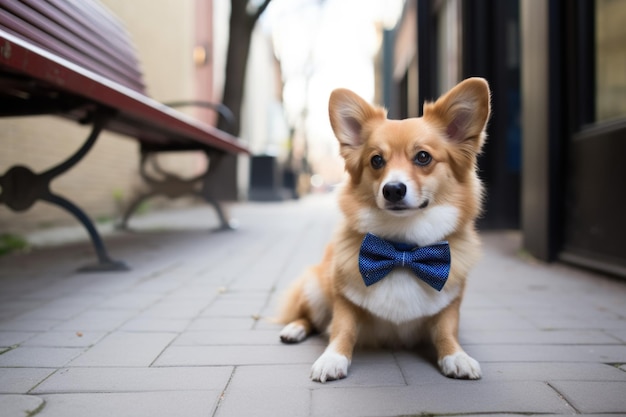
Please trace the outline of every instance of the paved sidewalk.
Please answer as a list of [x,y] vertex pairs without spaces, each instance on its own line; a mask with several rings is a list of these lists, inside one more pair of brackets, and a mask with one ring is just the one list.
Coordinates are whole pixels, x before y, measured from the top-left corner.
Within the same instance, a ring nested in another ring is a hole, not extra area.
[[298,202],[235,205],[231,210],[242,226],[235,232],[209,232],[218,222],[210,208],[202,207],[149,215],[130,223],[139,231],[111,235],[106,238],[112,256],[126,260],[134,269],[124,273],[81,274],[74,271],[94,258],[89,245],[81,241],[0,258],[0,416],[74,417],[247,416],[337,416],[594,414],[626,415],[626,283],[565,266],[536,263],[518,256],[519,235],[512,232],[484,233],[485,256],[470,278],[461,318],[461,340],[469,353],[481,362],[484,375],[480,381],[456,381],[440,375],[427,352],[393,351],[357,351],[348,378],[322,385],[308,380],[310,365],[324,349],[325,339],[317,336],[299,345],[281,345],[278,336],[279,326],[268,321],[276,306],[277,294],[307,265],[317,261],[338,217],[331,197],[309,197]]

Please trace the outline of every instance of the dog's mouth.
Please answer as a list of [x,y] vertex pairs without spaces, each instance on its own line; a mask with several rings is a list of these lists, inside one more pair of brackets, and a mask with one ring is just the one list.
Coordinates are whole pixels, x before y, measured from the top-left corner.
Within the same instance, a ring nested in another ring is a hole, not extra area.
[[425,199],[419,206],[415,207],[408,206],[407,204],[400,202],[386,205],[386,209],[390,211],[399,212],[410,210],[416,210],[414,209],[420,210],[425,209],[429,204],[429,199]]

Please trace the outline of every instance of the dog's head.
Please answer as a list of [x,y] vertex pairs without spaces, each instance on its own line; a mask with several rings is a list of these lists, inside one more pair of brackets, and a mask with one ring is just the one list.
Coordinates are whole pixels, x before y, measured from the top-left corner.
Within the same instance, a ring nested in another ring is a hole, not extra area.
[[388,120],[384,109],[372,106],[353,92],[345,89],[334,90],[329,100],[329,112],[331,124],[340,145],[340,151],[351,179],[350,184],[353,198],[359,199],[361,204],[394,217],[410,217],[433,207],[444,205],[453,207],[465,213],[458,216],[474,219],[479,211],[481,189],[476,173],[476,160],[485,140],[485,129],[490,113],[490,94],[487,82],[479,77],[463,81],[433,103],[424,104],[424,117],[401,120]]

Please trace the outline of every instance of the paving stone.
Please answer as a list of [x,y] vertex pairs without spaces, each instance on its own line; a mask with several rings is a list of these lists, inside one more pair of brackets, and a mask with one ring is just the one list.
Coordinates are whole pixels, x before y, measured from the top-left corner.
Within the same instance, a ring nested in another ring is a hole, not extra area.
[[102,301],[95,306],[99,309],[110,309],[133,310],[141,311],[152,305],[164,297],[162,296],[164,295],[151,293],[142,293],[140,294],[129,291],[121,294],[117,294]]
[[573,414],[574,410],[552,389],[545,384],[537,382],[502,382],[466,381],[462,389],[451,391],[447,385],[432,384],[408,387],[351,388],[341,389],[340,385],[342,381],[331,382],[312,392],[312,416],[327,416],[332,415],[345,417],[356,416],[387,416],[429,414],[502,413],[556,413]]
[[295,389],[291,388],[269,388],[265,386],[258,386],[253,389],[244,391],[237,390],[227,391],[217,412],[215,417],[239,417],[243,416],[274,417],[305,417],[309,416],[310,401],[310,394],[308,390]]
[[587,362],[610,363],[626,363],[626,345],[620,345],[501,345],[469,345],[465,347],[467,352],[477,360],[483,362]]
[[55,393],[124,392],[172,391],[215,390],[224,390],[233,372],[233,367],[224,366],[221,367],[155,368],[144,367],[140,368],[67,368],[59,370],[36,388],[33,393]]
[[22,343],[32,337],[38,333],[32,332],[6,331],[0,331],[0,347],[11,347]]
[[116,332],[109,335],[79,357],[73,361],[68,365],[73,367],[90,366],[149,366],[175,337],[175,333],[144,333]]
[[199,317],[191,323],[187,330],[190,331],[223,330],[251,330],[254,326],[256,321],[255,317],[240,318],[238,317],[234,318],[230,317]]
[[23,343],[22,346],[55,347],[88,347],[94,344],[105,336],[106,333],[101,331],[97,332],[91,331],[80,332],[70,331],[49,331],[33,337]]
[[119,328],[120,331],[133,332],[172,332],[176,333],[181,332],[187,328],[191,321],[187,319],[172,319],[152,317],[146,317],[142,315],[142,316],[130,320]]
[[576,344],[592,345],[593,344],[619,344],[619,340],[604,331],[598,330],[504,330],[474,330],[461,328],[459,338],[462,345],[471,344],[521,344],[526,345],[535,344],[539,345]]
[[212,298],[208,296],[206,299],[200,298],[183,298],[171,299],[167,297],[142,312],[143,316],[159,318],[180,319],[190,319],[199,315],[201,311],[205,309],[209,304]]
[[36,414],[36,413],[44,404],[44,400],[40,397],[29,395],[0,395],[0,417],[29,417]]
[[615,329],[607,330],[606,332],[616,338],[622,342],[626,343],[626,325],[624,328],[620,329]]
[[[279,339],[279,332],[272,330],[256,330],[252,331],[248,330],[214,330],[212,331],[188,331],[181,334],[171,345],[179,346],[226,345],[275,345]],[[313,337],[308,340],[313,340]]]
[[[599,363],[593,363],[575,362],[571,363],[551,362],[481,362],[481,368],[483,375],[483,380],[488,382],[495,381],[542,381],[565,380],[610,381],[626,381],[626,374],[613,366]],[[462,384],[466,382],[443,377],[437,366],[410,352],[396,352],[396,357],[405,379],[409,385],[418,385],[436,383]]]
[[83,348],[47,347],[18,347],[0,355],[0,367],[21,367],[44,368],[50,368],[61,367],[65,365],[83,352]]
[[47,404],[36,417],[59,417],[78,416],[101,417],[122,416],[145,417],[169,417],[173,416],[200,417],[210,416],[221,393],[220,391],[176,391],[162,392],[106,393],[85,393],[53,394],[41,395]]
[[[307,364],[238,366],[229,385],[229,390],[238,390],[246,392],[260,386],[267,388],[291,388],[300,387],[308,389],[320,388],[320,384],[310,380],[310,372],[313,361]],[[366,353],[355,356],[349,372],[349,377],[341,382],[341,387],[406,386],[404,377],[392,354]]]
[[461,315],[460,327],[465,331],[496,330],[534,330],[538,328],[528,320],[506,309],[491,309],[487,310],[464,310]]
[[49,368],[0,368],[0,394],[25,394],[55,371]]
[[98,309],[96,310],[90,310],[83,313],[54,327],[54,330],[66,330],[86,332],[87,331],[109,331],[114,330],[137,313],[131,310],[120,310]]
[[278,345],[274,346],[263,345],[259,346],[170,346],[162,353],[153,366],[195,366],[276,364],[311,363],[323,352],[322,346],[308,345]]
[[19,316],[19,319],[27,320],[30,319],[41,319],[64,320],[70,319],[83,311],[87,308],[86,306],[67,304],[69,305],[60,305],[56,304],[52,305],[47,304],[41,307],[37,308]]
[[0,332],[8,331],[27,332],[35,332],[46,331],[62,323],[62,320],[44,319],[26,319],[16,318],[0,322]]
[[613,381],[609,382],[605,381],[556,381],[551,383],[554,388],[558,390],[573,407],[580,412],[585,413],[622,413],[626,414],[626,381],[617,382]]
[[258,315],[267,302],[268,297],[267,293],[240,294],[234,293],[230,293],[224,295],[218,296],[206,310],[202,314],[202,316],[219,317],[249,317]]

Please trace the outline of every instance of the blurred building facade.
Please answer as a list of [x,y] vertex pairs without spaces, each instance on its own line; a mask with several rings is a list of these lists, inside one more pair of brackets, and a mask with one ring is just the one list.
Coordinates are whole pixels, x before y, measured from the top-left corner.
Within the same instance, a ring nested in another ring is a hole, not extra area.
[[626,165],[619,162],[626,153],[626,25],[626,2],[606,0],[547,0],[408,0],[401,20],[395,30],[386,33],[383,66],[383,97],[392,117],[419,116],[423,100],[432,100],[462,79],[472,76],[484,76],[491,84],[493,112],[488,128],[489,139],[480,161],[480,174],[487,187],[487,198],[481,228],[520,228],[523,234],[524,249],[537,258],[547,261],[559,259],[626,277],[626,246],[621,242],[626,230],[626,220],[622,214],[626,198],[621,190],[626,182]]

